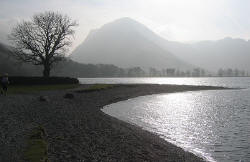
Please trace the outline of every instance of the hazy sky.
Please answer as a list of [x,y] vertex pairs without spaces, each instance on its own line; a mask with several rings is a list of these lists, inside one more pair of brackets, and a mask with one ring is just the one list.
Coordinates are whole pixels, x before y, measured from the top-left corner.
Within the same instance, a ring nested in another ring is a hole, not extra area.
[[31,18],[33,14],[49,10],[58,11],[68,15],[78,21],[79,25],[77,28],[73,47],[75,47],[85,39],[90,30],[98,28],[104,24],[122,17],[130,17],[142,23],[166,39],[170,40],[181,41],[214,40],[226,37],[234,37],[246,39],[250,39],[250,0],[0,0],[0,41],[6,41],[6,36],[14,25],[19,21]]

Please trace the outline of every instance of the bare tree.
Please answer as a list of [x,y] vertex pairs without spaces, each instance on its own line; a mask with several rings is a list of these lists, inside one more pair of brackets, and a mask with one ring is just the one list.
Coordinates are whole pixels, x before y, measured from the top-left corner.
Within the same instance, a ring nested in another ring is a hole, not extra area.
[[63,15],[59,13],[50,11],[34,15],[31,21],[24,21],[16,26],[12,31],[9,38],[13,43],[16,51],[14,55],[18,59],[24,62],[29,62],[35,65],[41,65],[44,67],[43,74],[44,77],[50,77],[50,72],[52,68],[55,63],[61,61],[65,58],[65,54],[67,50],[67,47],[71,45],[71,39],[74,33],[73,27],[77,26],[76,22],[71,20],[67,15]]

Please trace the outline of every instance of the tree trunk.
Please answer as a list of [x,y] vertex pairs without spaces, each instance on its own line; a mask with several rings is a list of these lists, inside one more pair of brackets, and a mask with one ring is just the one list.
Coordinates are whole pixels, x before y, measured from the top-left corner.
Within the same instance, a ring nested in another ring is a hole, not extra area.
[[51,70],[49,65],[44,65],[43,76],[44,77],[50,77],[50,70]]

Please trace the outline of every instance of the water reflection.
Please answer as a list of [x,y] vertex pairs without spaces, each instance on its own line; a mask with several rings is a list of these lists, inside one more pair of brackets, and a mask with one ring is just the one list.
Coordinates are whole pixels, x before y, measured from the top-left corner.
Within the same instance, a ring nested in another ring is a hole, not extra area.
[[186,85],[200,85],[221,86],[228,87],[241,88],[250,88],[250,77],[223,77],[225,78],[219,77],[199,78],[171,78],[165,78],[159,77],[161,78],[79,78],[80,83],[85,84],[165,84]]
[[140,97],[126,101],[113,104],[108,106],[103,109],[104,112],[125,121],[136,124],[147,130],[155,132],[165,139],[186,149],[207,158],[210,161],[215,161],[214,159],[221,161],[233,161],[246,160],[250,161],[250,143],[249,139],[250,135],[250,100],[250,91],[242,91],[228,90],[226,91],[205,91],[195,92],[177,93],[162,95],[156,95]]

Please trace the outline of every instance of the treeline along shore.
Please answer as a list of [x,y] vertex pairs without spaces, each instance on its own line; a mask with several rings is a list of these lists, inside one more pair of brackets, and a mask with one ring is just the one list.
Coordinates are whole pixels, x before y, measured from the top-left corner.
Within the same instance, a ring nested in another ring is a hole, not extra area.
[[105,114],[100,110],[106,105],[116,102],[139,96],[152,94],[202,90],[206,90],[225,89],[221,87],[172,85],[145,85],[80,85],[72,89],[33,92],[18,94],[10,94],[6,96],[0,96],[0,162],[35,161],[37,157],[40,161],[61,162],[111,161],[174,161],[178,162],[191,161],[203,161],[203,159],[196,156],[195,155],[173,145],[160,138],[156,135],[124,122]]

